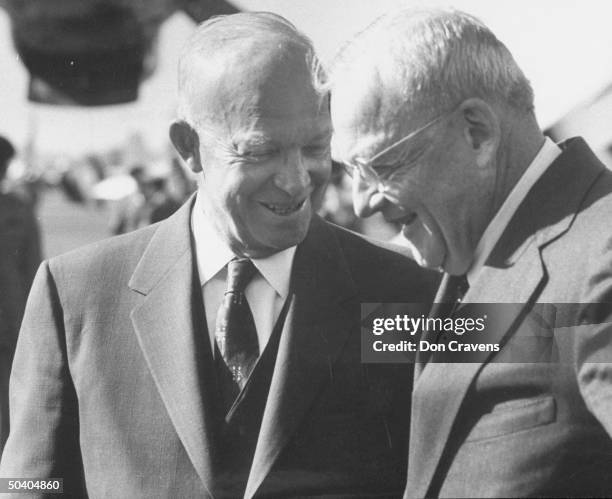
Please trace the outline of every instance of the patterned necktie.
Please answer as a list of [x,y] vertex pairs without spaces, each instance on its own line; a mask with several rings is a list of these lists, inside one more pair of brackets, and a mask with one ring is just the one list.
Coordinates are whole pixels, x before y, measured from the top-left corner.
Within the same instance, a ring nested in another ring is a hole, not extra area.
[[252,314],[245,296],[244,291],[257,270],[250,259],[244,258],[233,258],[227,266],[227,285],[222,304],[217,312],[215,332],[215,337],[219,351],[231,375],[233,381],[241,391],[242,390],[259,356],[258,338]]

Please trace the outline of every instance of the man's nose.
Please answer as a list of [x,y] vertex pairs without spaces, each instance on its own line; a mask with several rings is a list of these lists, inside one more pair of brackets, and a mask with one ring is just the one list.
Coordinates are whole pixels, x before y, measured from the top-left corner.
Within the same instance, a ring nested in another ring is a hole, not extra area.
[[277,187],[293,197],[299,196],[303,194],[310,184],[310,175],[303,158],[299,152],[293,152],[286,155],[280,168],[274,178],[274,182]]
[[354,211],[356,215],[363,218],[368,217],[377,212],[382,210],[387,201],[384,196],[380,193],[375,185],[369,184],[358,176],[354,176],[352,183],[352,190]]

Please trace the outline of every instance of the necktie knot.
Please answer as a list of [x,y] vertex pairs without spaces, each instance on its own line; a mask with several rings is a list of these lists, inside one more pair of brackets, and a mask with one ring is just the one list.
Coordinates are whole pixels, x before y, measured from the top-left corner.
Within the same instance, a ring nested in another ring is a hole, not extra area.
[[244,293],[244,291],[256,272],[256,268],[251,260],[247,258],[242,258],[234,257],[228,264],[227,273],[228,271],[226,293]]
[[463,298],[469,289],[469,283],[465,274],[460,275],[454,275],[450,277],[448,284],[449,293],[450,297],[450,302],[461,302]]
[[469,289],[469,284],[466,275],[449,275],[447,274],[443,280],[441,286],[441,291],[436,300],[430,312],[430,316],[435,317],[445,317],[453,315],[461,303],[465,295]]

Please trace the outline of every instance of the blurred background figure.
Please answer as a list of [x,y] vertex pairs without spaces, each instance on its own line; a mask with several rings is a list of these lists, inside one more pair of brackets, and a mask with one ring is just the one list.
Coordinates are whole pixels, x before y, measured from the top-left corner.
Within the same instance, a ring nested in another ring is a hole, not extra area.
[[119,203],[114,222],[111,226],[112,234],[119,234],[129,232],[153,223],[163,220],[175,212],[185,199],[186,192],[176,195],[171,193],[168,187],[170,176],[154,176],[149,173],[146,167],[138,165],[131,168],[130,175],[135,182],[135,191],[126,197]]
[[8,410],[8,381],[17,335],[30,286],[41,259],[39,232],[32,205],[19,194],[8,189],[4,180],[11,160],[15,154],[15,149],[8,140],[0,135],[0,454],[7,438],[9,429]]
[[332,161],[332,171],[330,179],[319,214],[326,220],[349,229],[358,231],[363,220],[357,217],[354,212],[352,205],[351,188],[350,178],[347,178],[342,167],[339,163]]

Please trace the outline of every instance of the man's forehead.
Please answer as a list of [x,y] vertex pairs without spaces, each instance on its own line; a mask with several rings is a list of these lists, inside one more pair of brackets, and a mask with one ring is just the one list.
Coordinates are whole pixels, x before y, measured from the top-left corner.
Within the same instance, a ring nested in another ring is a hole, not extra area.
[[345,129],[352,129],[362,133],[371,132],[386,126],[393,119],[393,115],[401,105],[401,100],[392,92],[384,90],[379,78],[375,75],[364,75],[360,78],[356,77],[348,81],[342,81],[332,87],[331,110],[335,126]]
[[262,118],[237,120],[232,128],[229,122],[224,124],[224,129],[235,145],[242,144],[252,146],[281,142],[302,143],[330,141],[332,133],[331,121],[328,114],[305,119],[298,116],[288,117]]
[[[363,161],[372,157],[414,129],[412,124],[419,123],[421,113],[408,107],[401,93],[385,86],[374,73],[354,86],[342,85],[334,86],[331,104],[331,112],[335,130],[332,146],[332,152],[335,159],[349,161],[354,159]],[[382,158],[385,162],[390,161],[401,152],[401,148],[391,150]]]
[[[362,111],[357,110],[345,119],[336,120],[338,113],[334,112],[332,103],[332,118],[334,122],[334,136],[332,142],[332,151],[335,159],[351,162],[355,160],[365,161],[377,154],[383,149],[400,138],[405,127],[401,116],[396,113],[382,113]],[[389,157],[394,156],[390,153]]]
[[246,49],[233,52],[228,58],[215,58],[197,61],[192,71],[192,79],[187,87],[190,91],[190,102],[197,119],[218,119],[227,120],[231,115],[244,116],[259,116],[282,119],[300,112],[308,116],[325,115],[326,99],[314,87],[312,75],[304,49],[298,46],[286,47],[272,47],[267,44],[260,44],[259,50]]

